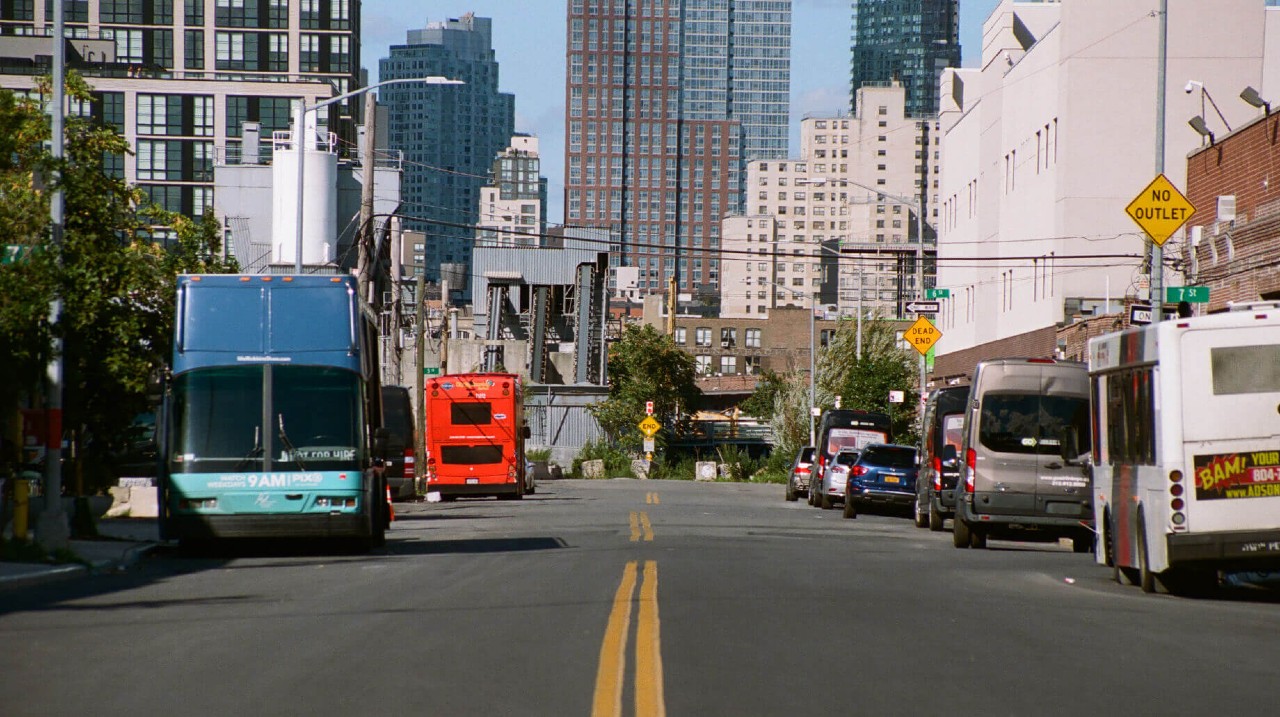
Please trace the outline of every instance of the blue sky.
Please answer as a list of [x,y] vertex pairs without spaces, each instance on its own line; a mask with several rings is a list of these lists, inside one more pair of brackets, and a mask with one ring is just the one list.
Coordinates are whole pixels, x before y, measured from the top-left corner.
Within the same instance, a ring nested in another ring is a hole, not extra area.
[[[370,70],[371,81],[376,81],[378,60],[389,55],[389,46],[406,42],[406,31],[470,12],[493,19],[494,46],[500,67],[500,90],[516,94],[516,130],[539,136],[543,175],[549,179],[548,220],[559,224],[563,211],[563,157],[566,0],[363,0],[362,65]],[[799,119],[808,114],[847,111],[850,20],[849,0],[792,0],[792,152],[798,152]],[[974,66],[980,56],[981,26],[998,0],[960,0],[960,31],[964,66]]]

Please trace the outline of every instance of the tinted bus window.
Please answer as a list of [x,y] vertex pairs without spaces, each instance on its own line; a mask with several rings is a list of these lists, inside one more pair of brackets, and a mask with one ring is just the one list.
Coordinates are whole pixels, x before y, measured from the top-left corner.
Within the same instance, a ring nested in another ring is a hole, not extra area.
[[1227,395],[1280,392],[1280,345],[1259,345],[1257,346],[1221,347],[1210,348],[1214,395]]
[[1067,427],[1075,427],[1082,452],[1088,450],[1088,399],[1034,394],[988,394],[983,398],[979,440],[982,445],[993,451],[1009,453],[1057,455]]
[[503,459],[501,446],[487,445],[446,445],[440,447],[442,464],[461,465],[476,465],[500,463]]
[[491,404],[487,402],[478,402],[474,403],[451,403],[451,424],[456,425],[487,425],[491,423]]

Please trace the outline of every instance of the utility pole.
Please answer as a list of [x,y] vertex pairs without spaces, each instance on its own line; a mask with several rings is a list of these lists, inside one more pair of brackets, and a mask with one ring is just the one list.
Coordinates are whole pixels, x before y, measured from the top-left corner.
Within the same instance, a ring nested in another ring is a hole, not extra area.
[[[1156,126],[1155,165],[1156,177],[1164,173],[1166,96],[1167,72],[1168,4],[1168,0],[1161,0],[1159,11]],[[1164,291],[1163,284],[1163,250],[1159,243],[1151,240],[1150,289],[1150,304],[1152,308],[1152,323],[1163,320]]]
[[668,278],[668,286],[667,305],[668,311],[666,328],[666,332],[668,336],[674,337],[676,315],[678,308],[677,285],[677,278],[673,275]]
[[424,376],[425,354],[425,267],[419,265],[415,293],[415,347],[414,375],[415,397],[411,404],[417,407],[414,435],[414,472],[415,486],[421,488],[425,462],[425,395]]
[[358,249],[357,270],[359,293],[371,306],[376,305],[370,292],[371,279],[371,263],[378,258],[370,256],[374,242],[373,211],[374,189],[374,139],[376,119],[376,103],[374,93],[366,92],[364,96],[364,133],[361,150],[361,162],[362,188],[360,212],[360,230],[358,234]]
[[[36,526],[37,541],[47,549],[61,549],[69,545],[70,531],[63,508],[61,462],[64,361],[64,346],[56,328],[61,319],[63,304],[62,297],[56,294],[51,302],[49,321],[55,328],[50,362],[47,368],[47,389],[45,401],[46,423],[44,481],[45,507]],[[51,129],[51,154],[56,165],[64,158],[65,62],[64,0],[53,0],[53,35],[51,39],[53,59],[53,97]],[[58,173],[52,183],[55,189],[50,202],[51,242],[60,267],[63,240],[65,192],[60,188],[62,177]]]

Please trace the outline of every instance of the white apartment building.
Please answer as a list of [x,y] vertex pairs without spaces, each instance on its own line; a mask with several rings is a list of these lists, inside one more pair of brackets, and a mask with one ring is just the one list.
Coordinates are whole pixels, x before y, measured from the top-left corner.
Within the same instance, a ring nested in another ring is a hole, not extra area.
[[[942,162],[937,287],[951,290],[939,316],[938,375],[969,373],[977,359],[1023,351],[1072,315],[1118,310],[1122,296],[1146,297],[1145,236],[1124,209],[1155,178],[1159,0],[1073,0],[1069,2],[1001,0],[984,24],[981,67],[946,71],[941,80]],[[1187,122],[1204,112],[1209,129],[1221,134],[1256,115],[1256,109],[1235,98],[1248,85],[1273,98],[1280,89],[1280,8],[1266,6],[1265,0],[1169,0],[1163,172],[1177,187],[1185,187],[1186,155],[1205,141]],[[1179,284],[1171,261],[1181,255],[1182,237],[1177,234],[1164,246],[1166,286]]]
[[854,314],[860,305],[864,311],[898,317],[901,304],[917,296],[916,255],[932,256],[932,227],[926,227],[923,247],[917,239],[916,199],[924,190],[927,225],[937,217],[937,123],[931,118],[918,119],[905,116],[905,90],[897,83],[859,88],[858,115],[806,118],[801,125],[800,159],[755,161],[748,164],[747,216],[725,218],[722,227],[721,315],[726,318],[766,317],[771,307],[820,305],[829,313]]
[[539,140],[535,137],[526,135],[512,136],[511,145],[498,155],[493,165],[493,176],[489,185],[480,189],[479,214],[475,245],[486,247],[537,247],[542,245],[539,236],[545,230],[546,183],[540,176]]

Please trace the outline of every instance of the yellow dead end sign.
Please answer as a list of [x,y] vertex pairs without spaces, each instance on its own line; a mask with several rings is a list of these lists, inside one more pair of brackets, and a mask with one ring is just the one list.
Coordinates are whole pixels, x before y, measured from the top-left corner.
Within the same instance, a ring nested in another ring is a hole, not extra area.
[[648,416],[638,424],[638,428],[643,432],[646,437],[652,438],[661,429],[661,424],[651,416]]
[[942,336],[941,332],[926,318],[922,316],[917,319],[907,330],[904,337],[922,356],[927,354]]
[[1189,201],[1164,175],[1160,173],[1126,208],[1126,212],[1150,237],[1157,246],[1161,246],[1195,214],[1195,208]]

